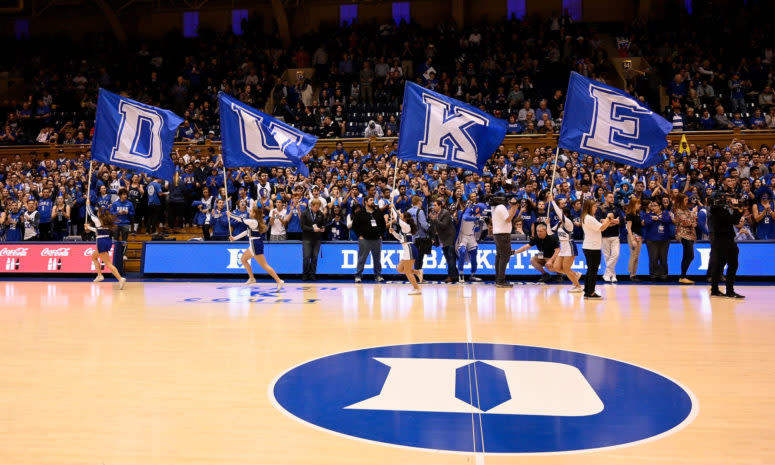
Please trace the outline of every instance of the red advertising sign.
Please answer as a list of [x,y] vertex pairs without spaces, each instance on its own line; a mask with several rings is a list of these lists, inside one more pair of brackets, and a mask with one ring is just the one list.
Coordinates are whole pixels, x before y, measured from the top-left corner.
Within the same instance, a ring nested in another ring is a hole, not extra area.
[[[6,243],[0,245],[0,274],[5,273],[91,273],[96,271],[91,260],[92,254],[96,252],[96,245],[92,243],[74,243],[70,244],[56,243],[45,244],[41,243]],[[113,247],[109,253],[113,257]]]

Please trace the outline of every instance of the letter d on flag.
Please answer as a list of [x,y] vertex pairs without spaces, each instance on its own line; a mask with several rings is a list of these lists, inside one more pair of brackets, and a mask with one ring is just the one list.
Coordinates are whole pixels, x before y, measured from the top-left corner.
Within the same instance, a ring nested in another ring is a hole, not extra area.
[[174,163],[169,155],[172,149],[176,132],[183,119],[172,112],[138,102],[101,89],[99,93],[94,135],[92,143],[92,160],[150,174],[161,179],[172,180],[175,172]]

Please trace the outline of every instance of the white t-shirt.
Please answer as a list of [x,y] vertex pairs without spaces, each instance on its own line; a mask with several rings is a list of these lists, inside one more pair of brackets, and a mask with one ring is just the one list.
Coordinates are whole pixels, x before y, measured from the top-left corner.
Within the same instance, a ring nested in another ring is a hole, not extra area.
[[493,234],[510,234],[512,229],[512,224],[508,219],[509,215],[509,211],[505,205],[497,205],[492,211],[492,218]]
[[582,246],[583,249],[592,250],[602,250],[602,238],[601,229],[602,225],[593,215],[589,214],[584,217],[582,224],[582,226],[584,233],[584,240]]
[[[283,225],[282,219],[286,216],[287,212],[286,209],[280,210],[272,209],[269,216],[270,220],[270,235],[281,235],[286,233],[286,229],[284,223]],[[277,214],[279,218],[275,219],[275,214]]]

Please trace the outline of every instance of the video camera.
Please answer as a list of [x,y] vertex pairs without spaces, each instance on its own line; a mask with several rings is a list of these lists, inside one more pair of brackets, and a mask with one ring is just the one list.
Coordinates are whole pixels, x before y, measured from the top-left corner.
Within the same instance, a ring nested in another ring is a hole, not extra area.
[[491,208],[493,208],[499,205],[504,205],[515,204],[519,202],[519,200],[516,195],[512,194],[508,194],[506,195],[496,195],[491,197],[488,202]]

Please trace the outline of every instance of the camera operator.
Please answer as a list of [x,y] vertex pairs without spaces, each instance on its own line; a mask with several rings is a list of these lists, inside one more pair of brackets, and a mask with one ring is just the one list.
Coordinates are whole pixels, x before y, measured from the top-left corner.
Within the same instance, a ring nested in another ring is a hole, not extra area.
[[[735,195],[734,188],[735,180],[731,178],[726,178],[720,190],[716,192],[711,200],[711,205],[709,221],[711,228],[710,238],[711,244],[710,266],[711,278],[711,297],[726,297],[740,299],[745,297],[734,292],[734,285],[738,264],[739,249],[734,239],[735,235],[734,226],[739,223],[742,217],[742,209]],[[726,294],[720,292],[718,285],[725,266],[727,266],[726,285]]]
[[496,256],[495,263],[496,279],[495,283],[496,287],[512,287],[512,284],[506,282],[505,275],[506,268],[511,257],[511,242],[510,238],[512,227],[511,222],[518,210],[518,202],[516,198],[511,198],[509,202],[509,208],[506,207],[506,198],[498,196],[491,199],[492,213],[492,224],[494,241],[496,246]]

